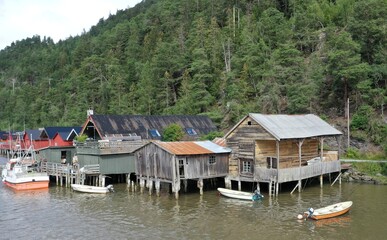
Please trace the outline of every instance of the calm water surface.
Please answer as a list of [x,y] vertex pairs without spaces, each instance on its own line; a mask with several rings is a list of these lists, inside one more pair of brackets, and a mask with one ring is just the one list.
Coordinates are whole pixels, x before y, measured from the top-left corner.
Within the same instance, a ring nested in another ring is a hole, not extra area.
[[[125,184],[115,184],[115,193],[101,195],[78,193],[66,187],[52,186],[47,190],[39,191],[15,192],[0,183],[0,239],[236,239],[387,239],[387,219],[386,208],[387,186],[345,183],[331,187],[327,182],[321,190],[319,186],[305,188],[301,194],[295,193],[290,196],[289,191],[281,193],[278,198],[273,199],[266,198],[260,202],[240,201],[219,196],[216,191],[205,191],[203,197],[197,193],[181,194],[179,200],[175,200],[173,196],[165,192],[158,197],[131,191]],[[297,215],[311,207],[316,208],[351,199],[355,203],[349,214],[336,218],[318,221],[306,220],[297,220]]]

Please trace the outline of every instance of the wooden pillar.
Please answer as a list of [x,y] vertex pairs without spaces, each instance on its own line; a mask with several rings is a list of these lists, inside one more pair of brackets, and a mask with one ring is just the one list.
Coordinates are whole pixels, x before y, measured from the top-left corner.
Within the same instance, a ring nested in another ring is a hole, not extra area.
[[298,147],[299,163],[299,179],[298,184],[299,182],[298,191],[301,192],[302,188],[302,174],[301,169],[302,155],[301,148],[302,150],[302,145],[304,140],[303,139],[298,141]]
[[149,190],[149,195],[152,195],[153,189],[153,181],[151,180],[150,179],[148,184]]
[[227,175],[225,178],[225,186],[227,189],[231,189],[231,181],[229,177]]
[[238,181],[238,190],[241,191],[241,182],[239,178]]
[[172,162],[172,172],[173,176],[172,183],[172,192],[176,193],[175,194],[175,198],[177,199],[179,198],[180,182],[180,178],[179,167],[178,163],[176,159],[176,156],[173,156],[171,160]]
[[159,198],[160,194],[160,180],[158,179],[156,179],[155,184],[156,194]]
[[145,180],[141,177],[139,181],[140,183],[139,182],[140,186],[140,192],[143,193],[144,191],[145,184]]
[[134,192],[136,187],[134,186],[136,186],[134,181],[131,181],[131,188],[132,192]]
[[323,175],[320,175],[320,188],[323,188]]
[[199,179],[197,183],[197,187],[198,187],[200,191],[200,195],[203,195],[203,179]]

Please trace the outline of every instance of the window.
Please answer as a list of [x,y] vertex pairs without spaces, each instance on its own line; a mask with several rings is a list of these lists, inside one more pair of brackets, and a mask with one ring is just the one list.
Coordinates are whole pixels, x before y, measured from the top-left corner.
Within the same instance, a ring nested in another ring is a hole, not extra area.
[[191,136],[196,135],[197,135],[196,131],[192,128],[186,128],[186,130],[187,134]]
[[267,157],[267,168],[277,168],[277,158],[273,157]]
[[160,137],[161,137],[161,136],[157,129],[150,129],[149,132],[151,136],[155,138]]
[[242,167],[242,173],[250,173],[252,172],[251,169],[252,171],[251,166],[251,161],[243,161],[242,164],[243,164]]
[[209,164],[212,165],[216,164],[216,158],[213,154],[212,156],[209,156]]
[[252,125],[251,121],[248,121],[248,125]]

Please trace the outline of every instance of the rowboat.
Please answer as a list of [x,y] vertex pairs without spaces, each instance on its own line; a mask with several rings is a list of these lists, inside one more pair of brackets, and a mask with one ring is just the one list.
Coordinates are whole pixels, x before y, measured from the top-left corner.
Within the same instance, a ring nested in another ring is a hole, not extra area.
[[243,200],[247,200],[254,201],[259,200],[263,198],[263,195],[256,191],[253,193],[240,191],[232,190],[224,188],[217,188],[218,192],[222,195],[227,197],[232,198]]
[[342,215],[348,212],[350,209],[353,203],[352,201],[345,201],[347,202],[342,202],[331,205],[321,208],[317,209],[309,208],[308,211],[304,212],[304,216],[312,219],[317,220],[335,217]]
[[97,193],[101,194],[110,192],[114,192],[114,190],[113,185],[109,185],[105,187],[100,187],[87,185],[75,184],[71,184],[71,188],[75,191],[87,193]]

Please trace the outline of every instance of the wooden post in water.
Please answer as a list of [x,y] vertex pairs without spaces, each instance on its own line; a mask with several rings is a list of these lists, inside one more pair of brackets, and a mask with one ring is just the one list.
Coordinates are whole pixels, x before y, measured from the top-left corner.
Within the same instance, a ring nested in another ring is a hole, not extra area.
[[160,195],[160,180],[158,179],[156,179],[155,184],[156,194],[158,198]]
[[152,195],[153,189],[153,181],[151,180],[150,179],[148,183],[149,191],[149,195]]
[[203,179],[199,179],[197,183],[197,187],[198,187],[200,191],[200,195],[203,195]]
[[145,180],[142,178],[140,178],[140,192],[143,193],[145,185]]
[[230,181],[229,177],[226,176],[225,179],[225,186],[227,189],[231,189],[231,179]]

